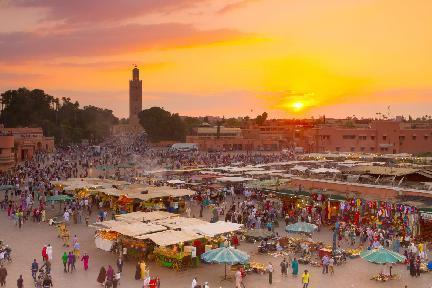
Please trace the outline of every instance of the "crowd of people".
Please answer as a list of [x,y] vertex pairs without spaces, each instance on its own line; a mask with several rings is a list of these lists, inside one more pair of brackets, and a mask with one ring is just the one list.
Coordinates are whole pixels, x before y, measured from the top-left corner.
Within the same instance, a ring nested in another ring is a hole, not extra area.
[[[293,155],[280,153],[215,153],[199,152],[181,153],[166,149],[152,148],[146,143],[144,135],[136,136],[114,137],[98,146],[71,146],[57,149],[54,154],[36,153],[32,161],[25,161],[17,165],[14,170],[0,174],[0,185],[4,191],[4,197],[0,201],[0,207],[15,224],[18,229],[25,229],[26,225],[48,222],[52,224],[49,197],[61,193],[51,182],[71,178],[82,178],[90,176],[103,176],[109,170],[112,175],[132,181],[139,171],[155,169],[177,169],[200,166],[212,167],[229,165],[233,163],[252,164],[259,164],[292,160]],[[187,216],[192,218],[193,211],[199,210],[199,216],[203,217],[204,212],[211,214],[211,221],[215,222],[222,218],[226,221],[243,224],[247,229],[266,229],[272,232],[283,221],[287,224],[301,221],[316,224],[319,230],[323,225],[335,226],[336,239],[339,247],[343,245],[353,247],[362,246],[371,249],[383,246],[405,255],[411,276],[420,276],[419,265],[428,258],[426,245],[412,241],[416,232],[416,210],[406,206],[390,206],[372,207],[370,203],[346,202],[335,216],[326,206],[322,198],[313,199],[316,205],[286,205],[281,201],[270,199],[260,189],[231,184],[221,189],[215,189],[202,184],[197,193],[186,209]],[[95,210],[100,221],[114,216],[114,211],[110,211],[97,196],[68,201],[62,208],[62,221],[68,225],[88,224],[91,215]],[[36,284],[42,287],[52,287],[51,266],[53,262],[53,247],[48,243],[42,250],[42,261],[41,266],[35,258],[31,264],[32,276]],[[84,272],[89,269],[90,257],[87,253],[82,253],[78,238],[75,234],[70,244],[66,245],[61,258],[65,273],[72,273],[76,271],[76,262],[81,260]],[[109,265],[100,269],[97,281],[106,287],[118,287],[122,271],[122,264],[115,270]],[[280,264],[282,275],[286,275],[290,266],[292,275],[297,276],[300,270],[297,257],[291,257],[288,261],[284,259]],[[335,258],[326,256],[321,259],[324,274],[334,274]],[[119,171],[119,165],[130,161],[136,164],[123,177]],[[8,275],[6,268],[3,264],[0,268],[0,285],[4,286]],[[308,287],[310,280],[310,273],[306,269],[301,276],[303,287]],[[241,287],[244,277],[244,273],[236,274],[236,286]],[[148,277],[144,277],[140,263],[138,280],[142,280],[148,287]],[[270,284],[272,283],[273,267],[270,262],[267,268]],[[230,241],[233,246],[238,247],[239,239],[233,237]],[[17,280],[18,287],[22,287],[24,279],[21,275]],[[373,214],[363,215],[363,211],[369,206]],[[368,217],[375,221],[362,221]],[[203,286],[208,288],[208,283],[204,282]]]

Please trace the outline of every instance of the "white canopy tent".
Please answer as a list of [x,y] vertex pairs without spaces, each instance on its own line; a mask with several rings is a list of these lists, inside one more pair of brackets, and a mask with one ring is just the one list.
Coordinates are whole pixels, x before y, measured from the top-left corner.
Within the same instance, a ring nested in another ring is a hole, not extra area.
[[240,182],[253,181],[257,179],[242,177],[238,177],[234,176],[230,177],[231,176],[227,176],[225,177],[221,177],[216,179],[217,181],[222,182]]
[[171,218],[158,220],[155,221],[156,224],[165,226],[171,229],[183,229],[188,227],[202,225],[210,223],[196,218],[176,217],[175,218]]
[[117,215],[116,218],[118,221],[131,222],[129,223],[136,222],[145,222],[171,218],[178,217],[180,216],[177,214],[161,211],[144,212],[138,211],[139,212],[135,212]]
[[167,183],[170,184],[185,184],[186,182],[182,180],[176,179],[172,179],[174,180],[168,180]]
[[215,223],[208,223],[200,225],[195,225],[183,228],[185,229],[183,230],[190,231],[206,236],[213,237],[217,235],[236,231],[240,230],[243,226],[243,224],[232,223],[230,222],[219,221]]
[[196,240],[197,239],[202,238],[202,236],[193,232],[187,231],[166,230],[166,231],[159,232],[140,236],[137,237],[137,239],[149,239],[159,246],[167,246],[177,244],[183,242]]
[[307,171],[309,168],[305,166],[297,165],[296,165],[293,167],[289,169],[295,171],[303,172]]
[[310,172],[313,173],[317,174],[322,173],[341,173],[341,171],[337,169],[331,168],[326,168],[320,167],[322,168],[311,169]]

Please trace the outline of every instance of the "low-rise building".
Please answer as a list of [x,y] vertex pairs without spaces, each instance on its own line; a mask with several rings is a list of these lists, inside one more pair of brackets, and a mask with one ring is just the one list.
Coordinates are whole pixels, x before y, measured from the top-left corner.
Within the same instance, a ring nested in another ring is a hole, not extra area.
[[22,128],[8,128],[0,127],[0,170],[4,171],[14,166],[18,162],[27,160],[31,160],[36,152],[54,152],[54,137],[47,137],[43,135],[43,131],[41,127],[33,128],[26,127]]
[[262,151],[270,151],[279,150],[279,142],[271,139],[265,139],[260,137],[259,133],[253,130],[234,128],[230,128],[221,126],[217,127],[200,127],[196,128],[193,134],[186,137],[186,143],[194,143],[198,144],[200,150],[207,151],[255,151],[253,150]]
[[431,124],[418,125],[392,120],[363,121],[359,124],[350,126],[342,122],[327,123],[323,125],[305,121],[271,120],[261,125],[252,125],[246,129],[221,127],[200,127],[191,135],[187,136],[187,142],[199,144],[201,150],[229,151],[234,150],[271,150],[290,149],[295,150],[299,148],[306,153],[317,152],[343,152],[389,154],[407,153],[414,154],[432,152],[432,128]]

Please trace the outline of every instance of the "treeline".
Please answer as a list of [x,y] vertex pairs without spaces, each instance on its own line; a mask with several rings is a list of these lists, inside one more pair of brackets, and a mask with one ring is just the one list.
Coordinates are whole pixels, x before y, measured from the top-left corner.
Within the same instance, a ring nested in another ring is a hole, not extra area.
[[93,106],[85,106],[81,108],[78,102],[72,102],[70,98],[65,98],[59,99],[47,94],[42,90],[39,89],[29,90],[25,88],[20,88],[16,90],[9,90],[1,94],[2,104],[3,110],[0,118],[5,127],[42,127],[43,131],[46,136],[54,136],[57,144],[65,145],[73,143],[78,143],[87,138],[92,144],[101,141],[110,134],[111,127],[119,121],[113,114],[112,110],[103,109]]
[[140,123],[143,126],[147,133],[149,140],[156,142],[165,140],[172,141],[178,141],[182,142],[185,141],[187,135],[193,134],[194,128],[204,125],[210,126],[241,127],[245,127],[253,123],[255,124],[262,125],[266,120],[268,116],[266,112],[258,116],[254,119],[249,119],[249,117],[229,118],[227,119],[223,118],[209,119],[209,117],[198,117],[180,116],[176,113],[171,113],[158,106],[143,110],[139,115]]

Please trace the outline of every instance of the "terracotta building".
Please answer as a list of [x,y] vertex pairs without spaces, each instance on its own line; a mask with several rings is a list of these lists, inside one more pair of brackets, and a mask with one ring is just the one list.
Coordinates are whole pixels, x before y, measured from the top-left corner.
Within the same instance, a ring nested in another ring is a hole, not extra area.
[[332,151],[388,154],[407,153],[414,154],[428,152],[432,152],[432,128],[413,128],[401,122],[391,121],[375,121],[371,123],[369,128],[352,128],[326,127],[314,128],[311,134],[313,139],[312,148],[313,152],[321,152]]
[[18,162],[32,159],[35,153],[39,151],[50,152],[54,152],[54,138],[44,136],[42,128],[38,127],[39,128],[8,128],[0,127],[0,170],[6,170],[13,166]]
[[414,154],[428,152],[432,152],[432,127],[427,125],[417,126],[398,121],[374,121],[351,128],[342,127],[335,123],[324,125],[315,125],[311,122],[304,121],[300,122],[285,120],[271,120],[262,125],[252,125],[246,129],[221,127],[218,136],[217,127],[199,128],[193,135],[187,136],[187,142],[199,144],[200,149],[205,150],[266,150],[299,149],[307,153],[316,152],[346,152],[386,154],[407,153]]
[[221,126],[222,127],[202,127],[196,128],[193,134],[186,137],[186,143],[194,143],[198,144],[200,150],[207,151],[270,151],[279,150],[279,142],[271,139],[267,139],[259,134],[257,130],[234,128],[229,128]]

